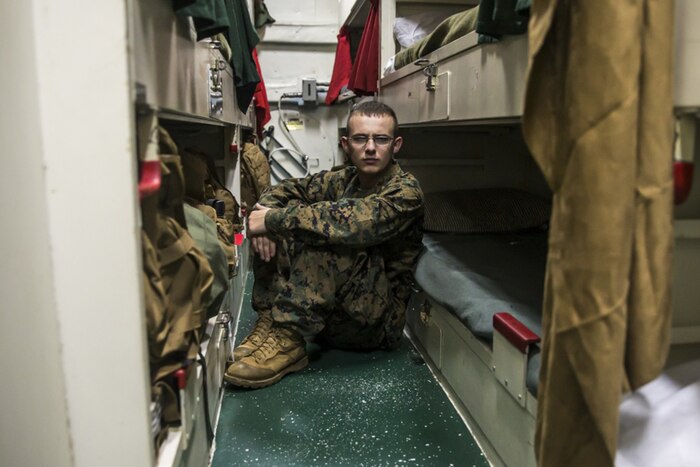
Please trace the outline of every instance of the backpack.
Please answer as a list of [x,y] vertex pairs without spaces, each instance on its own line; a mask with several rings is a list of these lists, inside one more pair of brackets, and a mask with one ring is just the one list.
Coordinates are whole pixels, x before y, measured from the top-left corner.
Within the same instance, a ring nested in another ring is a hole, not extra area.
[[155,381],[155,376],[170,328],[170,323],[166,316],[165,304],[166,300],[165,292],[162,282],[157,252],[145,231],[141,231],[142,246],[143,279],[144,285],[146,319],[149,361],[149,365],[151,372],[151,381]]
[[156,408],[154,426],[156,446],[163,440],[168,427],[180,424],[179,405],[175,372],[196,359],[207,316],[206,311],[212,300],[211,293],[214,275],[208,261],[187,230],[183,204],[185,191],[183,174],[177,147],[165,130],[159,128],[159,139],[162,180],[157,196],[144,197],[141,204],[143,220],[142,245],[145,303],[152,396]]
[[[213,208],[202,204],[196,207],[185,204],[184,210],[189,232],[197,245],[205,255],[213,272],[213,281],[211,289],[211,299],[207,307],[206,314],[207,319],[217,315],[228,289],[229,273],[229,264],[226,253],[219,240],[217,226],[215,220],[216,215]],[[199,207],[208,211],[199,210]]]
[[243,225],[240,215],[240,207],[234,196],[220,181],[217,177],[213,161],[204,153],[189,149],[184,151],[182,159],[185,170],[185,184],[188,203],[210,215],[209,205],[216,206],[214,219],[216,223],[219,241],[226,254],[229,267],[229,278],[235,274],[237,259],[237,252],[234,243],[234,234],[242,231]]
[[[176,147],[166,132],[161,134],[161,152],[167,150],[173,153],[160,155],[163,174],[156,217],[156,239],[154,243],[158,254],[161,278],[166,298],[166,307],[170,324],[170,331],[160,364],[166,366],[158,373],[169,372],[172,362],[178,358],[189,360],[194,357],[198,348],[199,335],[205,330],[206,310],[211,300],[211,289],[214,279],[213,272],[205,255],[196,244],[188,230],[184,211],[185,179]],[[171,361],[170,365],[164,362]]]
[[270,164],[258,145],[251,143],[244,143],[241,161],[241,202],[247,213],[251,211],[260,198],[261,194],[271,185],[270,172]]
[[223,213],[218,215],[228,221],[233,228],[232,233],[243,231],[243,224],[240,215],[240,206],[234,196],[219,179],[212,159],[202,152],[187,148],[182,154],[182,163],[185,170],[185,183],[187,196],[206,204],[208,200],[218,200],[224,203]]

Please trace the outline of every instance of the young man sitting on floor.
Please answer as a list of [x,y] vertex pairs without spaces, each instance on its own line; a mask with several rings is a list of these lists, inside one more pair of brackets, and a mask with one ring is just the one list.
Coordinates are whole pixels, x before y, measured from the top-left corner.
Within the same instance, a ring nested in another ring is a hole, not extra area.
[[235,360],[226,371],[225,380],[237,386],[257,388],[276,383],[286,374],[300,370],[308,365],[304,337],[318,336],[334,347],[354,349],[396,348],[401,339],[414,267],[422,247],[423,196],[418,181],[400,168],[394,157],[402,145],[402,138],[396,135],[398,124],[394,111],[380,102],[364,102],[353,107],[347,121],[348,136],[341,139],[341,143],[352,164],[339,170],[325,171],[300,179],[287,179],[264,193],[248,219],[248,232],[256,253],[252,304],[259,316],[253,331],[234,351]]

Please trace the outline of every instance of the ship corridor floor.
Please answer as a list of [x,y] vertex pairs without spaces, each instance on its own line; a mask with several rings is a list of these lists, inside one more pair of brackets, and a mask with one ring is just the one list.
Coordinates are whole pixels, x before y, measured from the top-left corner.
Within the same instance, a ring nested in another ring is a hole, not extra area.
[[[245,390],[226,386],[216,436],[216,447],[211,466],[218,467],[247,465],[259,466],[488,466],[487,460],[423,360],[405,337],[401,347],[394,351],[352,352],[321,348],[314,344],[309,345],[310,365],[303,371],[287,376],[277,384],[263,389]],[[252,280],[248,280],[236,340],[240,341],[252,329],[256,314],[250,307]]]

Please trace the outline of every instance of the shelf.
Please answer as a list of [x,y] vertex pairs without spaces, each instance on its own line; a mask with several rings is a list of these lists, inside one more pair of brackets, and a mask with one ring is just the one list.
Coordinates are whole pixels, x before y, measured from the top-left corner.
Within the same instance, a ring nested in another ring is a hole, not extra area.
[[[131,51],[133,60],[137,104],[150,106],[176,119],[190,117],[207,124],[240,124],[252,126],[251,115],[240,112],[237,105],[232,67],[208,39],[197,41],[192,19],[176,17],[171,4],[168,0],[134,1],[133,29],[134,41]],[[211,111],[211,87],[212,77],[220,79],[220,110],[217,114]]]
[[168,467],[179,464],[180,457],[181,453],[179,449],[182,441],[182,432],[179,430],[170,430],[166,439],[160,447],[158,459],[156,465],[158,467]]
[[180,415],[183,421],[183,427],[176,429],[171,429],[159,452],[157,467],[164,467],[194,465],[205,465],[211,448],[211,441],[207,439],[206,421],[207,417],[205,411],[208,403],[209,417],[214,431],[220,407],[223,383],[223,376],[230,351],[231,336],[228,330],[216,323],[216,317],[209,320],[205,334],[208,338],[201,343],[201,352],[205,359],[207,371],[205,375],[202,365],[194,362],[187,370],[187,383],[184,392],[184,401],[185,412]]
[[206,125],[223,127],[227,125],[227,123],[217,119],[206,116],[202,116],[194,114],[189,114],[187,113],[169,109],[153,109],[158,115],[159,119],[168,120],[178,122]]
[[[214,441],[207,439],[205,408],[205,396],[208,402],[209,418],[215,432],[222,400],[224,382],[223,377],[232,349],[233,329],[229,326],[222,326],[216,322],[217,316],[208,320],[204,338],[200,348],[206,362],[206,375],[200,364],[193,363],[187,372],[187,384],[184,392],[186,413],[182,414],[182,418],[185,422],[185,429],[172,429],[160,449],[157,463],[157,467],[174,467],[194,465],[206,465]],[[229,313],[231,326],[237,323],[241,308],[248,270],[248,248],[244,246],[241,250],[239,273],[230,280],[229,291],[221,307],[220,313]],[[206,395],[204,382],[206,376]]]

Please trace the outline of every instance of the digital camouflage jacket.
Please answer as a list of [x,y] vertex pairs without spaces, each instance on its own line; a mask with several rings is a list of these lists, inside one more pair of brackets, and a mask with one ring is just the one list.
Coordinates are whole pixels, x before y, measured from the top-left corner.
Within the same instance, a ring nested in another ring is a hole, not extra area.
[[413,271],[422,245],[423,195],[418,182],[414,176],[404,171],[395,162],[372,190],[362,190],[359,185],[357,170],[353,165],[338,170],[326,171],[301,179],[288,179],[266,191],[258,203],[271,209],[265,217],[266,228],[274,236],[291,237],[306,244],[317,246],[336,245],[367,250],[371,256],[378,255],[382,257],[386,275],[390,282],[392,292],[404,300],[408,298]]

